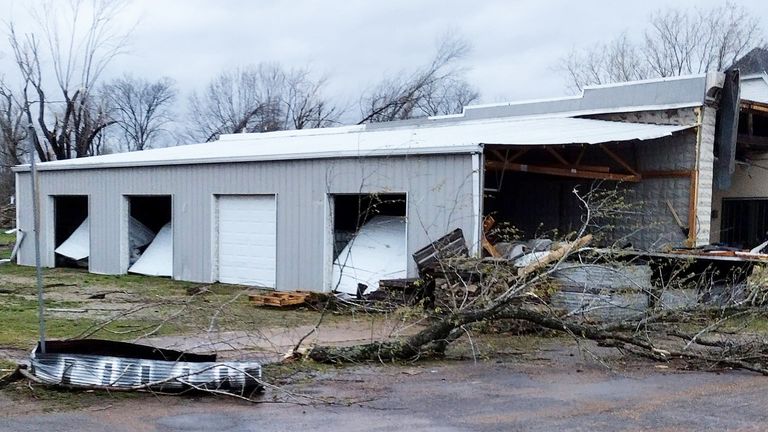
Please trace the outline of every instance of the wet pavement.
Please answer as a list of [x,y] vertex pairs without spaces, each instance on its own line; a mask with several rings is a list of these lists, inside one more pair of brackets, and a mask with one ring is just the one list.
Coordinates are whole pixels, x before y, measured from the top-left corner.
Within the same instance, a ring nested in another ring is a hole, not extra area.
[[271,402],[271,393],[265,394],[262,404],[251,404],[213,397],[198,398],[160,397],[110,401],[106,396],[104,405],[71,412],[9,416],[5,405],[0,421],[0,431],[34,430],[125,431],[298,431],[415,431],[632,431],[651,430],[674,431],[768,431],[768,378],[742,372],[683,372],[657,368],[647,363],[616,373],[596,364],[574,362],[494,362],[451,361],[413,366],[368,366],[333,370],[300,384],[292,384],[289,390],[318,398],[331,397],[350,406],[317,404],[301,405]]

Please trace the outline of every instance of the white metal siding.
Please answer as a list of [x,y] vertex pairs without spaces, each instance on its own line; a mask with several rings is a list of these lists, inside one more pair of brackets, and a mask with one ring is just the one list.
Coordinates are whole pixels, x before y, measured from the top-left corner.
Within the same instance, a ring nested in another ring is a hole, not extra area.
[[218,257],[218,278],[220,282],[274,288],[276,280],[276,197],[267,195],[258,196],[238,195],[232,196],[222,195],[217,198],[218,208],[218,237],[217,241]]
[[[44,196],[68,193],[89,194],[91,225],[91,272],[112,274],[126,273],[120,262],[125,250],[120,244],[122,215],[125,210],[124,195],[160,194],[173,195],[174,247],[174,279],[208,283],[215,280],[214,267],[216,238],[214,197],[218,195],[277,195],[277,290],[305,289],[319,291],[323,289],[326,241],[327,195],[338,193],[384,193],[388,191],[408,192],[408,255],[455,228],[463,228],[469,241],[474,228],[473,191],[471,156],[464,154],[378,158],[359,158],[194,165],[180,166],[40,172],[41,213],[45,219],[50,205]],[[31,234],[32,226],[29,173],[17,173],[19,228]],[[22,243],[19,263],[34,265],[33,243],[30,237]],[[416,264],[409,258],[408,277],[417,276]],[[43,256],[43,265],[53,266],[53,253]],[[43,246],[51,235],[43,232]]]

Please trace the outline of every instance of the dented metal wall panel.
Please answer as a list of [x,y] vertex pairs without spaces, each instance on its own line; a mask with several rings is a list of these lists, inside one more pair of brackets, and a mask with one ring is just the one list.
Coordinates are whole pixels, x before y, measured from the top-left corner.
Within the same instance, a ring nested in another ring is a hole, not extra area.
[[[55,171],[40,171],[41,237],[43,265],[50,267],[54,264],[51,196],[76,193],[89,195],[91,231],[90,272],[107,274],[124,274],[127,269],[125,257],[127,225],[125,195],[164,194],[173,196],[174,279],[211,283],[215,237],[214,196],[221,194],[276,194],[277,201],[277,290],[321,290],[332,257],[326,256],[328,194],[390,192],[407,194],[408,238],[408,255],[457,227],[472,233],[476,222],[473,199],[472,154],[448,155],[382,157],[168,166]],[[21,229],[31,232],[32,218],[28,172],[18,172],[17,177],[18,215]],[[22,244],[18,259],[20,264],[34,265],[33,241]],[[416,276],[415,264],[409,259],[408,276]]]

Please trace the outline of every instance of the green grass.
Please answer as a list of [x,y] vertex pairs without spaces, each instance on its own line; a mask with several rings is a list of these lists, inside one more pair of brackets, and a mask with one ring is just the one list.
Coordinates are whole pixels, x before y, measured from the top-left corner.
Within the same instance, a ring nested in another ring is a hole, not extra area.
[[5,234],[4,230],[0,230],[0,258],[4,259],[9,258],[12,250],[15,244],[16,238],[16,234]]
[[[215,329],[222,331],[255,331],[268,327],[288,327],[315,323],[319,315],[316,311],[257,308],[249,303],[243,287],[217,284],[204,285],[210,292],[203,295],[191,296],[186,293],[188,288],[203,285],[190,282],[176,281],[166,278],[131,275],[99,275],[88,273],[85,269],[56,268],[44,270],[44,285],[47,296],[46,308],[88,309],[95,302],[117,303],[126,309],[146,304],[150,306],[134,314],[119,318],[91,337],[120,340],[132,340],[151,331],[153,336],[206,333],[215,314]],[[0,347],[31,349],[38,337],[38,322],[34,268],[7,264],[0,266],[0,287],[10,291],[0,295]],[[74,337],[120,312],[106,312],[95,318],[90,313],[62,315],[54,313],[46,313],[47,336],[51,339]],[[114,301],[110,294],[103,300],[88,300],[87,295],[101,292],[116,292],[129,295],[131,299]],[[74,301],[51,301],[51,295],[66,298],[73,297]],[[336,320],[334,316],[327,316],[327,323]]]

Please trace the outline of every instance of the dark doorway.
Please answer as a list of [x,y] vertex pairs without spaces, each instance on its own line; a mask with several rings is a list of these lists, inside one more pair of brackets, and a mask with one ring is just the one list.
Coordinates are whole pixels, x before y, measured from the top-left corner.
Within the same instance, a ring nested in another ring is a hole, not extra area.
[[[70,238],[81,225],[85,222],[89,215],[88,206],[88,196],[82,195],[73,195],[71,196],[54,196],[54,248],[57,248]],[[88,263],[88,257],[80,259],[75,259],[56,253],[55,256],[55,267],[87,267]]]
[[154,196],[128,196],[129,213],[130,217],[128,227],[128,260],[129,266],[133,266],[143,254],[163,227],[172,221],[172,196],[168,195],[158,195]]
[[406,194],[335,194],[332,201],[333,208],[334,260],[338,257],[342,250],[365,223],[377,216],[393,216],[406,217]]
[[134,218],[151,230],[156,233],[166,224],[171,221],[172,215],[172,197],[168,195],[161,196],[129,196],[130,216]]
[[768,239],[768,199],[723,199],[722,206],[721,243],[731,246],[746,249],[755,247]]

